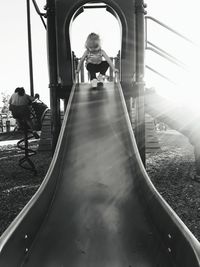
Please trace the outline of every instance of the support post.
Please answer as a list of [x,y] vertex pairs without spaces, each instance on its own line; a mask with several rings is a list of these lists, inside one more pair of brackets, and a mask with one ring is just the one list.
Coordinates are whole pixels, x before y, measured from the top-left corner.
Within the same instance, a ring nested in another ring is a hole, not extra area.
[[57,57],[56,36],[56,28],[55,23],[56,25],[55,16],[55,0],[47,0],[47,32],[48,54],[48,60],[49,74],[49,78],[50,98],[51,116],[51,120],[52,142],[52,153],[54,153],[58,138],[60,129],[60,123],[59,125],[60,117],[60,107],[58,93],[57,91],[59,86],[58,85],[57,63]]
[[30,8],[30,0],[25,1],[27,2],[27,24],[28,40],[28,47],[29,63],[29,71],[30,87],[30,95],[33,96],[34,96],[34,88],[33,75],[33,71],[32,54],[32,47],[31,30],[31,25]]
[[81,69],[80,73],[81,71],[81,82],[85,82],[84,77],[84,66],[82,64]]
[[[113,81],[113,71],[111,67],[109,69],[109,73],[110,81]],[[112,57],[110,59],[113,63],[113,57]]]
[[144,19],[145,9],[144,11],[145,6],[143,2],[143,0],[136,0],[136,55],[136,74],[135,78],[136,78],[135,84],[136,88],[136,113],[135,132],[136,140],[138,148],[142,161],[145,167],[146,156],[145,153],[145,120],[144,99],[144,91],[145,87],[144,78],[144,72],[145,66],[144,62],[145,46],[145,42]]

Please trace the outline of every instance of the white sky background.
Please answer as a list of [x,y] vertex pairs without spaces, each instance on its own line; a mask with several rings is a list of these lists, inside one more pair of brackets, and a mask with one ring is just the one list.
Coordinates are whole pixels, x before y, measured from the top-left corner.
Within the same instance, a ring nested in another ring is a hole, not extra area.
[[[29,80],[28,50],[27,32],[26,9],[26,0],[7,0],[5,1],[1,0],[0,3],[0,65],[0,92],[5,91],[9,94],[13,93],[16,87],[23,86],[28,94],[30,93]],[[47,61],[46,44],[46,33],[44,27],[41,22],[39,17],[34,10],[31,2],[32,16],[31,15],[32,27],[32,32],[33,64],[35,93],[40,93],[42,99],[45,103],[49,102]],[[41,0],[39,2],[42,9],[45,4],[45,0]]]
[[[96,9],[86,9],[83,13],[78,16],[73,22],[71,31],[72,33],[71,37],[72,39],[72,48],[75,52],[76,56],[81,57],[85,49],[85,42],[88,35],[92,32],[94,32],[100,35],[102,47],[109,56],[115,57],[120,49],[121,42],[120,37],[121,36],[120,27],[118,22],[113,15],[108,12],[104,9],[94,10]],[[91,20],[92,17],[92,22]]]
[[165,1],[153,0],[147,0],[148,8],[147,7],[148,15],[156,18],[182,34],[193,40],[198,46],[192,46],[185,41],[161,27],[157,27],[155,23],[150,22],[148,28],[149,32],[148,37],[149,41],[154,43],[184,62],[189,66],[190,72],[187,72],[179,68],[149,51],[146,54],[146,63],[170,78],[175,81],[178,85],[174,86],[146,69],[146,76],[147,86],[154,86],[158,93],[180,104],[190,107],[199,112],[199,102],[200,90],[198,77],[199,75],[199,65],[200,55],[199,51],[200,37],[200,33],[199,29],[200,25],[200,20],[199,16],[200,4],[200,0],[193,0],[189,1],[183,0],[169,0]]
[[[13,1],[9,0],[5,1],[1,0],[0,17],[0,34],[1,38],[0,47],[0,92],[5,91],[11,95],[17,86],[24,86],[28,94],[29,92],[29,75],[28,58],[27,35],[26,12],[26,1],[18,0]],[[198,77],[199,62],[195,49],[189,50],[187,45],[185,45],[165,31],[159,31],[154,24],[150,24],[149,29],[149,39],[169,52],[183,60],[190,61],[193,65],[192,74],[192,86],[183,88],[181,87],[175,89],[167,82],[148,71],[146,73],[147,86],[155,86],[159,93],[170,98],[182,100],[182,102],[188,101],[188,97],[192,97],[191,101],[197,100],[199,95],[198,83],[196,77]],[[147,8],[148,14],[160,20],[181,33],[189,37],[196,42],[200,44],[200,33],[199,29],[200,21],[199,16],[200,4],[200,0],[193,0],[189,1],[183,0],[147,0],[148,7]],[[85,39],[90,32],[95,31],[101,35],[102,42],[102,46],[109,56],[115,56],[119,48],[119,31],[118,22],[108,13],[101,14],[102,10],[98,12],[89,10],[83,13],[75,20],[72,30],[72,46],[78,56],[80,56],[84,50]],[[45,30],[30,0],[31,8],[33,59],[34,81],[35,93],[39,93],[42,100],[49,105],[48,72],[47,66],[46,35]],[[175,67],[165,61],[161,60],[150,52],[147,51],[146,62],[159,71],[171,78],[178,76],[182,79],[184,75]],[[45,0],[37,0],[38,6],[42,9],[45,4]],[[188,81],[184,82],[190,84],[191,78],[188,78]],[[195,61],[190,59],[196,58]]]

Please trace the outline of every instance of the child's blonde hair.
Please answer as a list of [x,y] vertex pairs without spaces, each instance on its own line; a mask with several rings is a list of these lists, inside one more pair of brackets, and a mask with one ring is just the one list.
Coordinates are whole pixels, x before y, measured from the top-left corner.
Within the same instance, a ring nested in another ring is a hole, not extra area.
[[100,36],[98,34],[94,33],[90,33],[87,38],[85,45],[86,49],[90,50],[92,48],[100,48]]

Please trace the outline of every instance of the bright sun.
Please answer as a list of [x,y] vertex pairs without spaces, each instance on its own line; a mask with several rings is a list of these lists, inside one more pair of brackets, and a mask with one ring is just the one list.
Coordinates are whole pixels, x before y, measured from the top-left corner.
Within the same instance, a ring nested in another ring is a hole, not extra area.
[[[199,73],[200,48],[197,44],[193,44],[168,31],[162,27],[151,22],[148,28],[147,40],[151,42],[148,43],[148,48],[146,51],[146,87],[154,87],[157,93],[162,96],[167,98],[179,106],[184,106],[193,111],[200,114],[200,109],[199,100],[200,96]],[[180,62],[179,66],[171,62],[168,55],[170,55],[176,59],[176,62]],[[162,56],[164,54],[168,58]],[[164,50],[167,53],[163,53]]]

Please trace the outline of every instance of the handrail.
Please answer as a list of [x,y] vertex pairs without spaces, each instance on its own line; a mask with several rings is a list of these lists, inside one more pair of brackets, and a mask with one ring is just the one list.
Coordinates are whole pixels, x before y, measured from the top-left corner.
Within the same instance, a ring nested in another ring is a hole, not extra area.
[[[158,50],[162,53],[168,57],[173,59],[175,61],[181,65],[186,67],[186,65],[181,61],[180,60],[169,53],[167,52],[163,49],[151,42],[147,40],[147,44],[148,44],[154,48]],[[146,46],[146,50],[147,49],[150,47]]]
[[[158,24],[170,31],[172,32],[183,39],[192,44],[196,46],[196,45],[192,40],[185,36],[180,33],[167,25],[158,20],[151,16],[145,16],[146,27],[147,25],[147,21],[148,19],[153,21]],[[147,27],[146,28],[147,30]]]
[[[164,58],[174,64],[180,67],[185,70],[188,70],[188,67],[181,61],[177,58],[172,55],[166,51],[148,40],[148,26],[147,21],[148,19],[151,20],[156,23],[183,39],[188,42],[194,46],[197,46],[197,44],[195,43],[190,39],[172,28],[155,18],[151,16],[145,16],[145,29],[146,27],[145,34],[145,49],[153,52]],[[163,78],[174,84],[176,84],[175,82],[170,79],[166,76],[155,70],[147,65],[146,68],[150,70],[158,75]]]
[[182,69],[186,69],[186,67],[182,62],[182,64],[171,58],[167,56],[153,48],[149,47],[147,47],[146,50],[148,50],[152,51],[157,54],[166,59],[172,63],[182,68]]
[[146,69],[148,69],[161,77],[171,83],[175,85],[177,84],[172,80],[166,76],[159,72],[153,68],[147,65],[145,65]]
[[40,12],[40,10],[38,6],[36,1],[34,0],[32,0],[32,2],[38,15],[39,15],[42,22],[46,30],[47,27],[43,18],[44,17],[48,16],[46,15],[48,14]]

